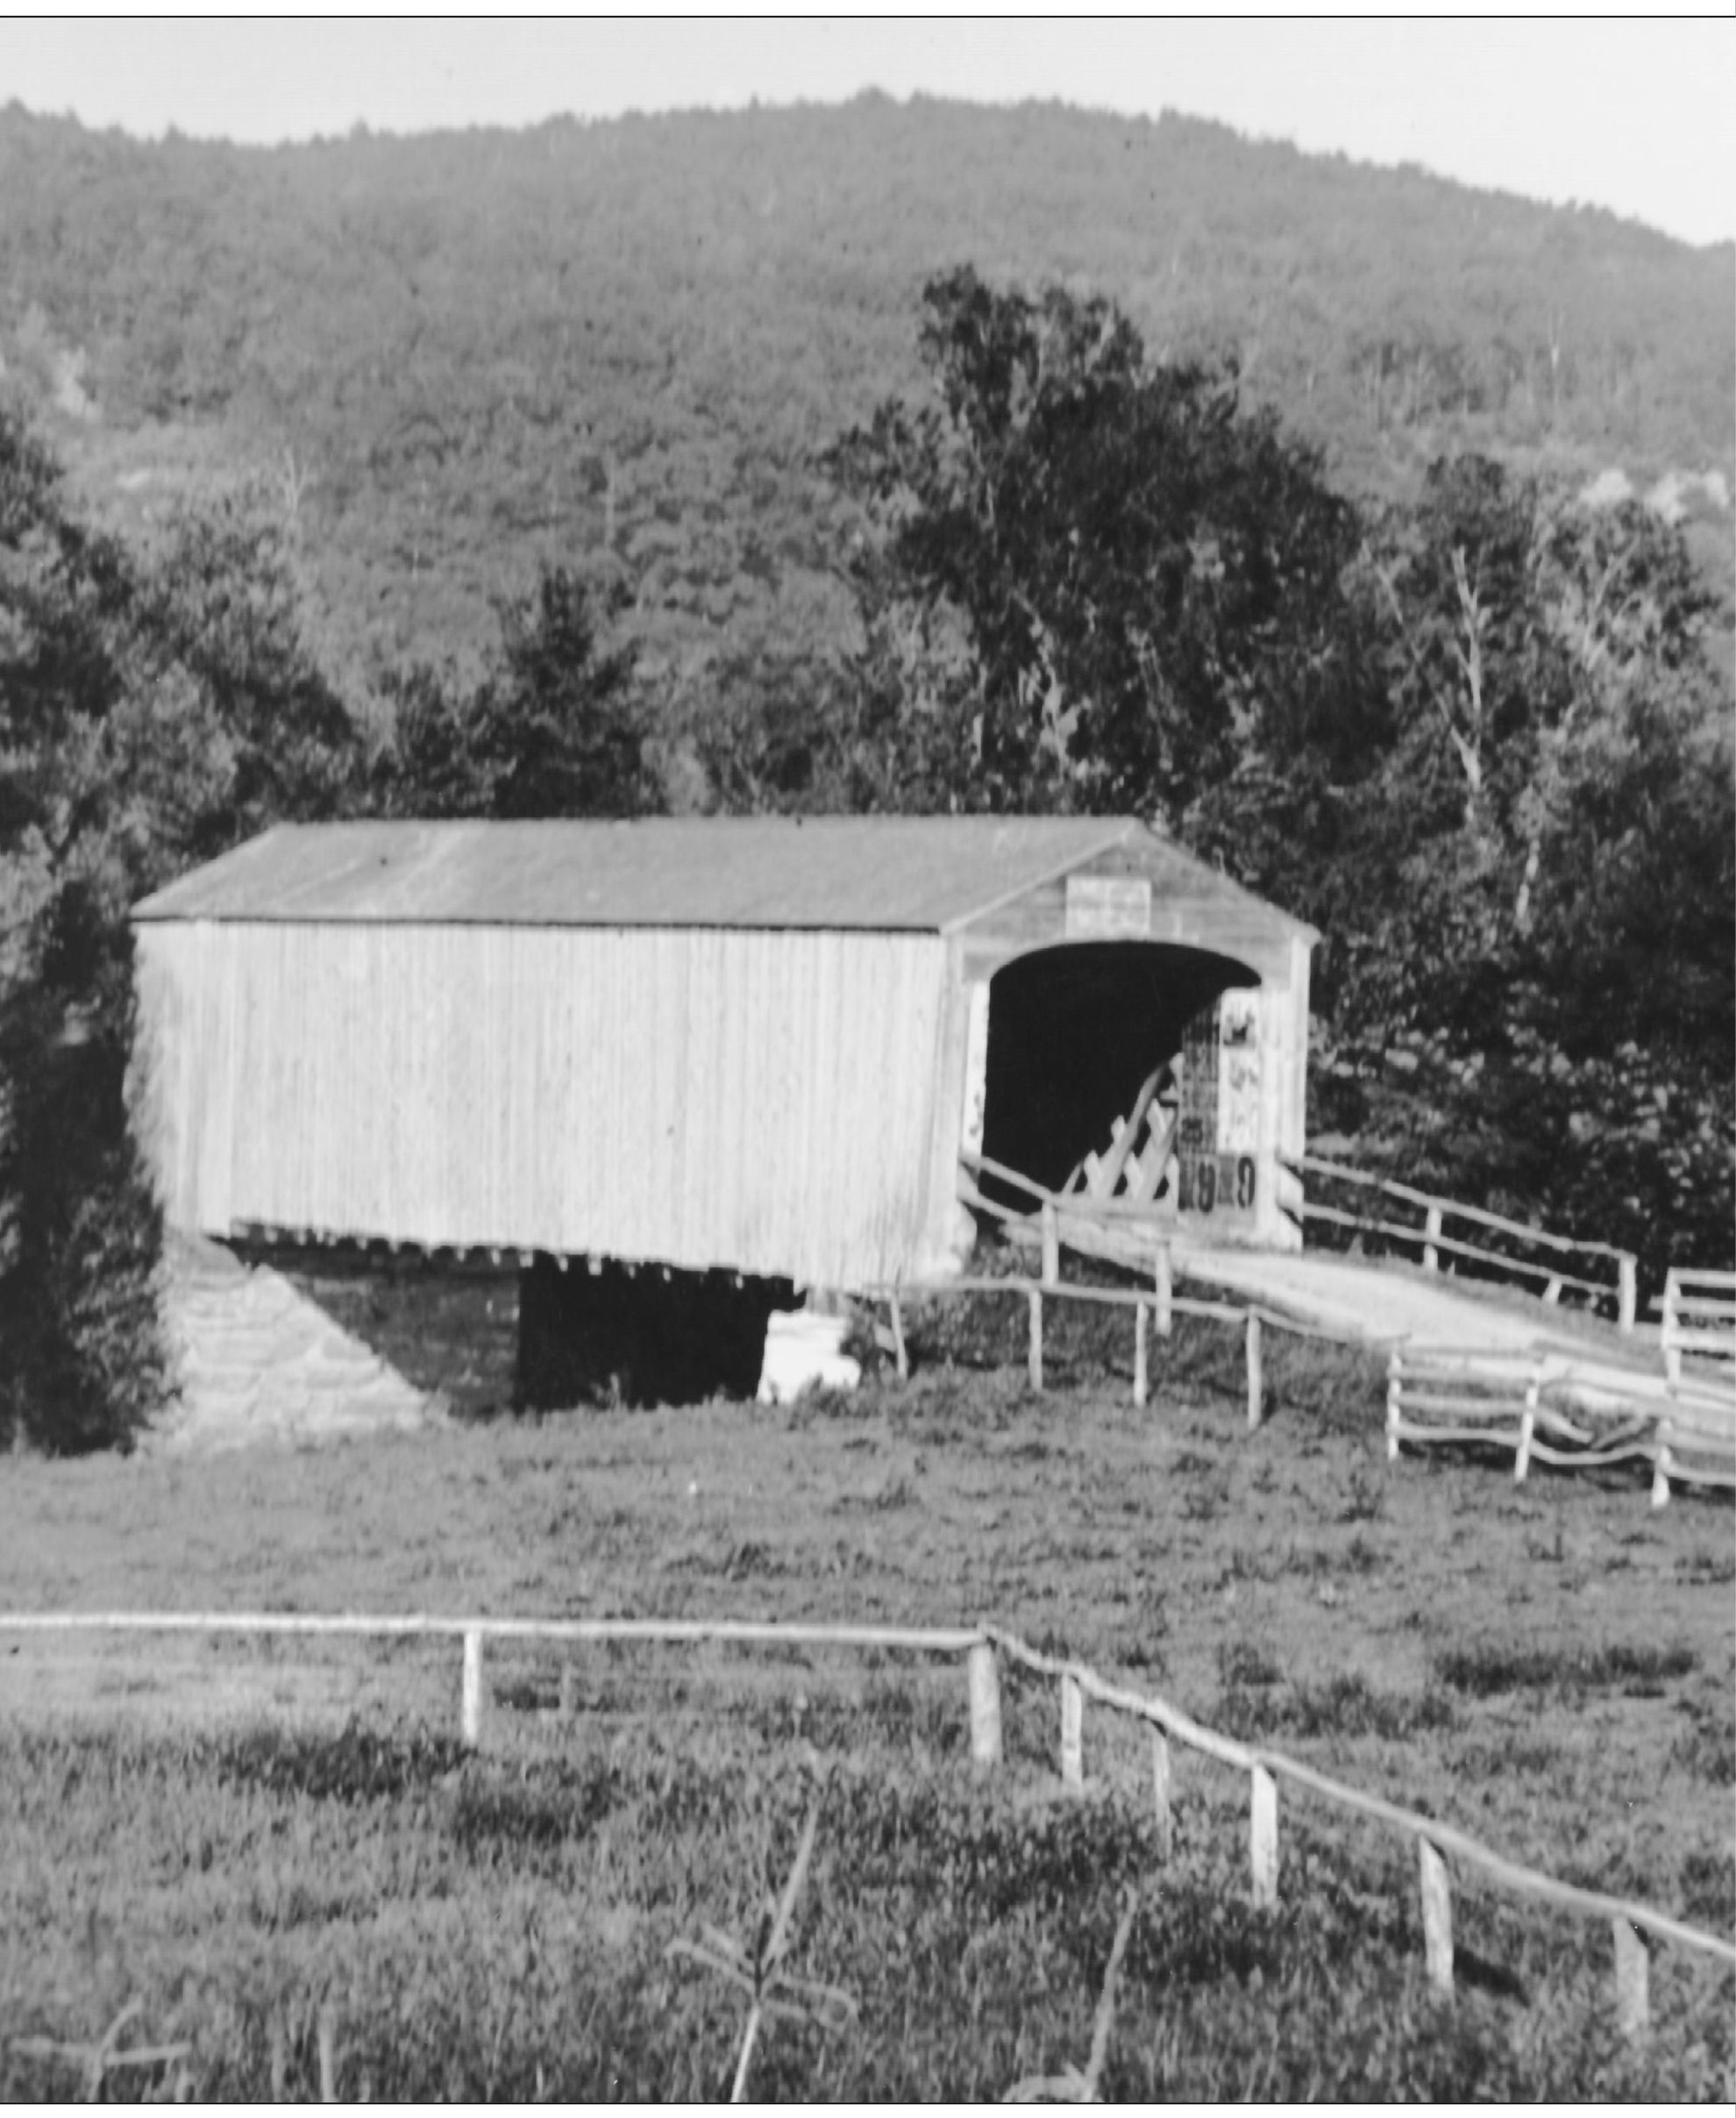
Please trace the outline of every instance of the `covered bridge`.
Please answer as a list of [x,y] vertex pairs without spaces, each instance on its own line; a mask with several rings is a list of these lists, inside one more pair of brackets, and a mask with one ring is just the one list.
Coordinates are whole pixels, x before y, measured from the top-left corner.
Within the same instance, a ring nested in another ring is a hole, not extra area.
[[961,1159],[981,1152],[1056,1187],[1100,1163],[1115,1121],[1151,1102],[1154,1070],[1185,1050],[1163,1173],[1146,1172],[1151,1209],[1230,1239],[1294,1245],[1277,1159],[1302,1151],[1311,931],[1133,820],[879,817],[282,825],[179,881],[135,908],[139,1020],[132,1088],[136,1121],[172,1226],[225,1239],[260,1231],[710,1267],[838,1288],[945,1273],[966,1254],[974,1224],[959,1200]]

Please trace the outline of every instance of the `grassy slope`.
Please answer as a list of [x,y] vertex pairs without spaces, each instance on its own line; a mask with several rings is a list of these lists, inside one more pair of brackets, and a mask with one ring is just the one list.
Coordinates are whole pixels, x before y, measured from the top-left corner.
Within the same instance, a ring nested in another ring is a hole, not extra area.
[[[1240,1423],[1235,1362],[1207,1339],[1179,1343],[1144,1415],[1083,1340],[1063,1388],[1033,1400],[1014,1375],[931,1364],[907,1390],[871,1386],[853,1403],[580,1416],[305,1454],[11,1466],[0,1482],[0,1603],[763,1615],[943,1622],[983,1614],[1162,1690],[1211,1723],[1271,1739],[1363,1786],[1438,1812],[1545,1870],[1640,1896],[1725,1933],[1736,1923],[1729,1508],[1690,1499],[1654,1517],[1638,1479],[1542,1479],[1518,1492],[1496,1467],[1381,1459],[1376,1379],[1277,1352],[1278,1416],[1253,1438]],[[0,1740],[24,1803],[0,1833],[0,1881],[15,1941],[0,1963],[0,2029],[88,2026],[127,1981],[150,1997],[152,2034],[192,2029],[204,2093],[261,2093],[271,2010],[286,2010],[295,2065],[311,2069],[311,2010],[328,1989],[344,2007],[348,2093],[534,2092],[537,2064],[564,2093],[693,2093],[714,2088],[729,2057],[730,2010],[661,1954],[685,1922],[730,1910],[765,1829],[786,1856],[800,1807],[802,1744],[837,1770],[803,1961],[857,1990],[864,2026],[836,2049],[787,2031],[765,2080],[787,2093],[982,2093],[1083,2052],[1122,1873],[1155,1878],[1134,1735],[1093,1714],[1086,1735],[1098,1801],[1053,1806],[1054,1699],[1047,1687],[1008,1687],[1009,1771],[995,1793],[971,1787],[960,1672],[845,1658],[614,1651],[580,1658],[564,1722],[551,1657],[497,1657],[493,1756],[455,1773],[453,1652],[128,1647],[88,1656],[0,1652],[0,1699],[35,1708]],[[1284,1915],[1263,1929],[1242,1909],[1243,1789],[1213,1766],[1180,1759],[1180,1851],[1141,1920],[1110,2086],[1120,2093],[1699,2093],[1730,2088],[1729,1979],[1670,1950],[1654,1966],[1659,2036],[1636,2074],[1607,2033],[1608,1936],[1465,1886],[1455,1905],[1466,1995],[1446,2020],[1421,1995],[1410,1858],[1398,1842],[1286,1797]],[[299,1737],[239,1739],[232,1721],[271,1700]],[[410,2034],[418,2007],[445,2029]]]

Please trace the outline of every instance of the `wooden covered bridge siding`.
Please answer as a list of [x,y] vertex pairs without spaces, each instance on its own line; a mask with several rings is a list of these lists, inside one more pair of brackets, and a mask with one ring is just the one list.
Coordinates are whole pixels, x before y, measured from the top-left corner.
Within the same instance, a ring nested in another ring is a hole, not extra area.
[[213,922],[149,930],[140,952],[141,1009],[165,1058],[156,1152],[174,1223],[225,1236],[248,1226],[371,1237],[430,1247],[496,1247],[655,1260],[696,1270],[717,1265],[829,1286],[869,1259],[904,1270],[927,1215],[925,1143],[943,1021],[941,951],[914,937],[854,936],[846,956],[828,936],[439,925],[327,927]]
[[499,1248],[714,1267],[844,1287],[931,1276],[957,1266],[972,1231],[957,1196],[958,1157],[980,1118],[993,974],[1015,959],[1084,941],[1157,941],[1231,955],[1259,978],[1261,1183],[1250,1233],[1294,1239],[1274,1200],[1277,1156],[1300,1152],[1309,933],[1128,821],[881,818],[514,824],[374,824],[281,827],[147,901],[135,911],[140,1023],[132,1090],[136,1118],[173,1225],[224,1237],[257,1227],[441,1248]]

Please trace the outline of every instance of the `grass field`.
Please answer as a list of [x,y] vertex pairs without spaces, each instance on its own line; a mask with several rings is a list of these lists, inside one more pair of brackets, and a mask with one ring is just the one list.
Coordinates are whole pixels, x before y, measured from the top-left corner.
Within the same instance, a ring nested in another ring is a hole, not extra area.
[[[1006,1676],[1007,1768],[972,1776],[961,1665],[873,1654],[490,1648],[493,1701],[484,1753],[459,1752],[452,1645],[0,1641],[0,2093],[71,2093],[77,2073],[11,2041],[89,2037],[137,1996],[136,2037],[190,2043],[184,2079],[202,2097],[313,2093],[323,2009],[345,2096],[692,2096],[728,2088],[743,2007],[719,1979],[666,1950],[700,1921],[751,1930],[763,1875],[784,1872],[811,1789],[824,1786],[815,1865],[797,1918],[796,1969],[852,1993],[853,2029],[770,2025],[754,2065],[758,2094],[981,2097],[1084,2057],[1124,1886],[1140,1890],[1103,2087],[1116,2097],[1708,2097],[1736,2094],[1732,1973],[1673,1946],[1653,1956],[1653,2036],[1630,2051],[1611,2021],[1609,1932],[1454,1876],[1459,1994],[1442,2007],[1424,1983],[1412,1848],[1305,1796],[1284,1796],[1279,1910],[1249,1909],[1244,1780],[1178,1750],[1174,1858],[1158,1862],[1137,1731],[1092,1709],[1083,1798],[1059,1790],[1054,1687]],[[1224,1732],[1268,1740],[1359,1786],[1450,1820],[1518,1859],[1731,1936],[1736,1928],[1736,1540],[1728,1503],[1683,1496],[1654,1515],[1639,1473],[1556,1478],[1441,1458],[1384,1465],[1377,1370],[1269,1340],[1274,1416],[1247,1433],[1238,1341],[1185,1327],[1154,1366],[1155,1403],[1128,1402],[1127,1331],[1064,1309],[1041,1398],[1024,1387],[1017,1316],[986,1301],[920,1330],[911,1384],[873,1379],[854,1398],[496,1422],[302,1453],[7,1465],[0,1473],[0,1603],[12,1608],[196,1608],[770,1617],[950,1624],[984,1616],[1164,1696]],[[124,2094],[174,2079],[168,2067],[111,2082]]]

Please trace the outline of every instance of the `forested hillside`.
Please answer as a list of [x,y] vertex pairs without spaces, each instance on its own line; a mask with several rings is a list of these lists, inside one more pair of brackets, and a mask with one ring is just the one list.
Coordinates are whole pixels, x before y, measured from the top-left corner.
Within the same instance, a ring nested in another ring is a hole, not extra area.
[[[659,666],[697,680],[711,656],[832,644],[848,611],[831,582],[840,510],[814,455],[884,396],[919,382],[914,317],[927,277],[968,262],[993,284],[1057,282],[1114,298],[1159,358],[1234,356],[1249,403],[1271,405],[1350,492],[1408,496],[1436,455],[1481,448],[1520,468],[1619,469],[1643,490],[1672,469],[1736,480],[1736,260],[1615,220],[1256,143],[1197,120],[1129,121],[1052,106],[997,110],[868,96],[846,107],[681,116],[400,139],[364,135],[267,152],[174,139],[151,146],[10,110],[0,116],[0,351],[15,386],[60,409],[59,446],[100,509],[144,507],[241,459],[281,466],[341,663],[476,647],[491,634],[490,595],[522,587],[541,560],[612,569],[633,591],[632,630]],[[1728,517],[1692,488],[1710,554],[1727,549]]]

